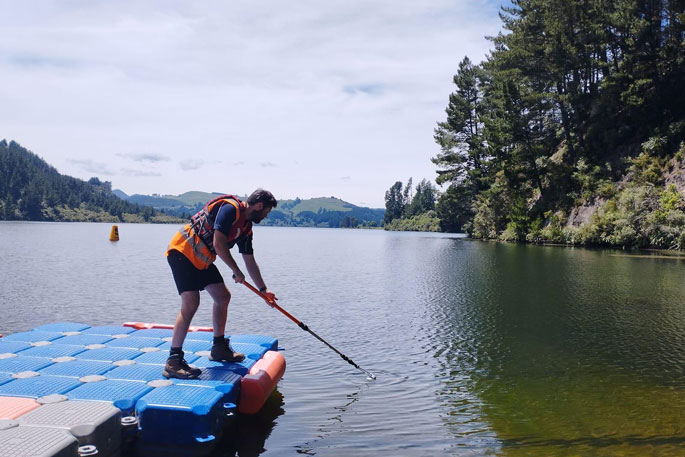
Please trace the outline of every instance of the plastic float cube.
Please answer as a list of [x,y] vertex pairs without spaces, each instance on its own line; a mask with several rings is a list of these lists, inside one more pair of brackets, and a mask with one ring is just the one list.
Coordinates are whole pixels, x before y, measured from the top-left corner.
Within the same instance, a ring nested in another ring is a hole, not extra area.
[[55,332],[39,331],[35,330],[37,331],[32,331],[16,333],[4,336],[1,342],[7,342],[9,341],[16,342],[33,343],[41,341],[53,341],[64,337],[65,335],[61,332]]
[[102,402],[72,401],[63,396],[42,397],[38,402],[43,404],[38,408],[16,419],[20,426],[49,428],[63,430],[69,432],[78,440],[79,446],[94,446],[98,456],[107,456],[112,455],[121,448],[121,411],[108,403]]
[[72,435],[64,430],[45,428],[20,426],[17,421],[9,420],[0,420],[0,455],[4,457],[79,457],[79,447],[77,439]]
[[109,403],[121,410],[123,415],[128,416],[133,414],[135,407],[137,401],[142,397],[153,389],[144,382],[106,379],[103,376],[99,377],[91,377],[81,378],[85,383],[65,393],[69,400],[99,401]]
[[217,369],[209,367],[202,370],[200,376],[195,379],[172,379],[173,384],[212,388],[220,392],[224,395],[222,401],[225,403],[231,403],[237,406],[240,395],[240,390],[242,377],[235,373],[221,369]]
[[73,357],[59,357],[52,360],[53,364],[37,371],[43,375],[66,376],[66,377],[79,378],[90,375],[103,375],[116,367],[115,365],[109,362],[88,360],[80,360]]
[[5,373],[14,374],[27,371],[37,371],[54,363],[51,358],[41,357],[26,357],[15,354],[0,354],[0,372]]
[[[161,349],[157,351],[147,351],[143,353],[139,356],[133,359],[137,364],[144,364],[164,366],[169,356],[169,351]],[[185,352],[184,357],[187,363],[191,364],[200,357],[195,355],[191,352]]]
[[87,346],[97,344],[103,344],[114,339],[112,336],[108,335],[84,334],[80,333],[73,335],[66,335],[59,339],[58,344],[70,344],[74,345]]
[[170,339],[173,335],[173,329],[162,329],[158,328],[144,329],[136,330],[138,329],[130,328],[135,333],[132,336],[146,337],[151,338],[168,338]]
[[4,339],[0,339],[0,354],[7,353],[17,353],[32,347],[30,343],[15,341],[7,341],[3,338]]
[[[214,337],[212,331],[194,331],[196,332],[189,331],[186,337],[185,341],[204,341],[212,343]],[[230,335],[225,335],[226,339],[230,337]]]
[[120,337],[114,339],[106,343],[106,346],[111,347],[116,347],[136,349],[140,350],[142,348],[161,346],[164,342],[161,338],[152,338],[140,337],[129,335],[120,335]]
[[[212,342],[208,340],[185,340],[182,348],[185,354],[198,352],[205,351],[210,351],[212,346]],[[171,341],[165,341],[159,348],[164,351],[169,352],[171,345]]]
[[0,420],[16,419],[21,416],[39,407],[40,405],[34,398],[12,397],[6,397],[2,396],[0,399]]
[[84,360],[103,361],[112,363],[117,361],[126,360],[132,360],[144,353],[135,349],[126,348],[108,347],[104,345],[92,345],[87,346],[87,350],[74,356],[76,358],[80,360]]
[[231,337],[231,343],[235,343],[258,345],[263,347],[267,350],[271,350],[274,351],[278,350],[278,340],[272,337],[260,335],[235,335]]
[[155,380],[161,380],[165,379],[162,374],[163,367],[158,365],[142,365],[132,361],[134,363],[117,366],[106,374],[107,379],[116,380],[136,381],[146,383]]
[[72,390],[81,385],[80,381],[74,378],[45,375],[35,372],[30,371],[13,374],[13,380],[0,386],[0,396],[38,398],[53,394],[63,394]]
[[105,335],[112,336],[117,335],[130,334],[136,332],[136,330],[132,328],[123,326],[106,325],[104,326],[99,326],[91,327],[87,329],[82,331],[83,334],[88,334]]
[[213,448],[220,437],[222,430],[222,422],[227,413],[226,409],[235,405],[224,405],[222,393],[212,389],[193,386],[173,384],[169,381],[163,381],[158,387],[140,399],[135,407],[140,426],[138,441],[142,455],[203,455]]
[[192,363],[199,368],[207,368],[224,369],[238,374],[242,376],[248,373],[250,369],[268,350],[264,347],[256,344],[236,343],[230,343],[235,351],[245,353],[245,359],[241,362],[223,362],[213,361],[209,359],[209,351],[196,352],[195,354],[201,357]]
[[7,373],[0,373],[0,385],[1,385],[10,381],[13,379],[11,374]]
[[[238,363],[232,362],[219,362],[210,360],[207,355],[202,355],[193,362],[193,365],[203,370],[209,368],[223,370],[235,373],[242,376],[248,373],[250,368],[257,362],[247,357],[243,361]],[[203,352],[195,354],[200,356]]]
[[28,349],[21,351],[21,356],[55,358],[69,356],[73,356],[87,350],[85,346],[68,344],[55,344],[45,341],[44,344],[35,343]]

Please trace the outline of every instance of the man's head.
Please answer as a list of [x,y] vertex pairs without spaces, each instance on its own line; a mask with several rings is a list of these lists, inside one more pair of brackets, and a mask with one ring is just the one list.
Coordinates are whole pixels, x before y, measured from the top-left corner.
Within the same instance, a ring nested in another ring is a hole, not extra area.
[[249,218],[253,223],[258,223],[266,217],[272,208],[277,207],[277,201],[271,192],[261,189],[257,189],[247,198],[247,202],[249,213]]

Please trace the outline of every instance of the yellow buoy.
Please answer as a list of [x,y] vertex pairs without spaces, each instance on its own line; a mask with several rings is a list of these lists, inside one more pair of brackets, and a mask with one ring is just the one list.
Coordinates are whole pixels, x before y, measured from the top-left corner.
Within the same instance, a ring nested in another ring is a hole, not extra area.
[[109,240],[112,241],[119,241],[119,236],[118,229],[117,225],[113,225],[110,232]]

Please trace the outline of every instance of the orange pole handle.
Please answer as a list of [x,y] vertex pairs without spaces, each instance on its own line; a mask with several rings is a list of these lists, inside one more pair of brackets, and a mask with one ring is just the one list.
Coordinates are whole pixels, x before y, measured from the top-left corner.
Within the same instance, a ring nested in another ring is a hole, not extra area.
[[279,306],[276,302],[269,299],[265,294],[261,292],[255,287],[245,280],[244,279],[243,284],[249,289],[266,301],[270,303],[275,308],[299,326],[302,326],[302,323],[284,309]]

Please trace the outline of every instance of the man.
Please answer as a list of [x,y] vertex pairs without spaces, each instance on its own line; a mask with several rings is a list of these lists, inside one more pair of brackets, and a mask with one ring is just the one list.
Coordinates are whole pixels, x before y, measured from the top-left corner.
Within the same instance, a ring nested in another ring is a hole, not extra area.
[[217,256],[231,269],[236,283],[242,283],[245,277],[230,253],[230,248],[237,244],[248,272],[258,288],[268,296],[267,304],[273,305],[277,297],[267,289],[253,254],[252,243],[253,239],[252,224],[263,220],[277,203],[273,195],[264,189],[256,189],[244,203],[233,195],[223,195],[212,200],[189,221],[172,239],[166,254],[181,300],[181,310],[176,318],[169,357],[163,372],[163,376],[186,379],[199,377],[201,370],[188,365],[184,358],[182,347],[192,319],[199,306],[201,290],[206,290],[214,301],[212,314],[214,338],[210,356],[211,361],[238,362],[244,360],[244,355],[234,351],[224,333],[227,319],[227,309],[231,296],[214,262]]

